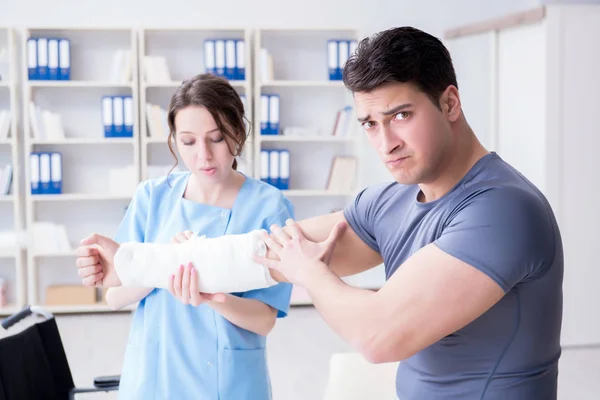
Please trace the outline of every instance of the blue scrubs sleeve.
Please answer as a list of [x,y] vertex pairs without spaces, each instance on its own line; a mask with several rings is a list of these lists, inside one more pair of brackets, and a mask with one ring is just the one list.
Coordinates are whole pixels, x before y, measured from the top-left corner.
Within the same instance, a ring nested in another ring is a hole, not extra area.
[[[241,297],[256,299],[278,310],[277,318],[283,318],[287,316],[289,309],[292,289],[292,285],[288,283],[279,283],[268,288],[249,291],[243,293]],[[281,226],[285,226],[285,221],[290,218],[294,219],[294,212],[293,207],[290,202],[285,199],[284,203],[275,214],[266,219],[262,229],[269,231],[270,225],[275,224]]]
[[145,241],[145,232],[150,195],[149,184],[148,182],[143,182],[138,185],[134,196],[126,210],[125,214],[113,239],[114,240],[119,243],[133,241],[141,243]]

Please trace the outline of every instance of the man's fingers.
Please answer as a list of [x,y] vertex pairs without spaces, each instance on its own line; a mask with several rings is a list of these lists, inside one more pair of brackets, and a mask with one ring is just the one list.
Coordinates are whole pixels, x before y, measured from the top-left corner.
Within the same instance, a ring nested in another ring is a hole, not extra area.
[[343,233],[348,225],[343,221],[341,221],[336,224],[331,231],[326,241],[328,247],[334,245],[335,243]]
[[279,244],[284,245],[291,240],[287,233],[286,234],[280,226],[274,224],[270,226],[271,233],[271,237],[276,239],[276,240]]
[[267,258],[258,255],[254,255],[253,257],[255,262],[269,268],[275,269],[279,269],[278,268],[280,261]]
[[282,249],[282,246],[267,233],[265,231],[262,236],[265,243],[269,249],[270,249],[278,255],[279,255]]
[[173,286],[174,284],[174,288],[175,294],[177,297],[181,297],[181,288],[183,269],[183,265],[180,265],[175,275]]
[[287,219],[286,221],[286,225],[288,229],[289,235],[290,233],[291,238],[295,239],[299,239],[304,237],[302,232],[298,224],[292,219]]

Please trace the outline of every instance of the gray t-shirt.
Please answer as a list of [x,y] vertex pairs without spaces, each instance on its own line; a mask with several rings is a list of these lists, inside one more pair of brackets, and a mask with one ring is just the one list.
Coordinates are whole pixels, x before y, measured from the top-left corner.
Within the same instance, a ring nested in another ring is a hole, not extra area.
[[440,249],[485,273],[504,290],[505,296],[487,312],[468,325],[400,363],[396,380],[397,393],[400,400],[472,400],[542,400],[555,399],[557,395],[558,360],[561,354],[560,339],[562,307],[563,254],[560,233],[549,203],[538,189],[494,152],[482,157],[450,192],[434,202],[423,203],[417,202],[418,186],[394,183],[370,187],[362,191],[344,211],[348,223],[364,242],[381,254],[384,260],[387,280],[416,250],[434,242]]

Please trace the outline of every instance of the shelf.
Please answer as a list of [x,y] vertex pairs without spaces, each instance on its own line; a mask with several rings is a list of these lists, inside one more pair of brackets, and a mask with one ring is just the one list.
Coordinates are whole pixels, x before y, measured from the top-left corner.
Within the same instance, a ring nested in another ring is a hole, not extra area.
[[283,190],[282,192],[285,196],[294,197],[326,197],[328,196],[335,197],[352,196],[353,194],[349,192],[347,193],[334,192],[326,190]]
[[48,253],[37,253],[37,254],[32,252],[32,257],[35,258],[55,258],[72,257],[76,256],[76,249],[72,249],[72,250],[62,252]]
[[142,138],[145,143],[152,144],[150,143],[161,144],[166,144],[167,142],[168,137],[161,138],[151,137],[146,137],[148,136]]
[[0,250],[0,258],[15,258],[16,256],[16,252],[17,250],[10,251],[4,250]]
[[[143,83],[143,87],[147,89],[150,88],[175,88],[179,87],[182,83],[182,81],[174,81],[170,82],[147,83]],[[248,83],[245,81],[233,80],[228,82],[234,87],[243,87]]]
[[6,145],[10,146],[14,145],[14,141],[11,139],[7,139],[9,140],[0,140],[0,145]]
[[28,86],[33,87],[37,87],[44,88],[42,87],[53,88],[133,88],[133,84],[131,83],[108,82],[104,81],[72,81],[64,80],[66,81],[54,80],[41,80],[39,81],[31,80],[27,82]]
[[135,142],[134,138],[129,137],[121,138],[104,138],[66,138],[62,140],[32,140],[29,142],[33,145],[60,145],[101,144],[134,144]]
[[259,142],[337,142],[344,143],[353,142],[357,140],[355,138],[347,137],[323,136],[294,136],[272,135],[259,135]]
[[70,194],[52,194],[34,195],[30,195],[33,201],[41,202],[62,201],[83,201],[106,200],[130,200],[131,196],[122,195],[102,194],[74,193]]
[[108,305],[101,303],[97,304],[81,305],[44,305],[43,308],[51,313],[56,314],[86,313],[102,313],[125,312],[129,312],[135,310],[136,305],[129,306],[124,308],[120,310],[112,310]]
[[0,88],[3,87],[7,88],[11,88],[12,86],[12,82],[10,81],[0,81]]
[[13,201],[14,200],[14,196],[12,195],[0,195],[0,203],[9,203]]
[[291,80],[285,81],[284,79],[280,81],[274,81],[264,82],[259,85],[261,87],[334,87],[345,88],[345,87],[342,81],[329,81],[325,80],[321,81],[299,81]]

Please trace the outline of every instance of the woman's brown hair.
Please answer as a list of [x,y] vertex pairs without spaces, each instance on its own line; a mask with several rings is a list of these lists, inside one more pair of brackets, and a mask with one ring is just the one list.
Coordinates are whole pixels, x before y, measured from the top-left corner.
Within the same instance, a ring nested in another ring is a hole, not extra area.
[[[244,113],[244,107],[239,95],[226,79],[209,74],[199,74],[184,82],[177,89],[171,99],[168,111],[168,122],[169,128],[168,147],[175,160],[175,164],[169,173],[178,165],[178,160],[172,145],[176,135],[175,122],[176,113],[189,106],[203,106],[210,112],[222,134],[235,143],[235,149],[229,149],[233,156],[239,156],[243,150],[247,137]],[[233,159],[233,169],[237,169],[237,160]]]

